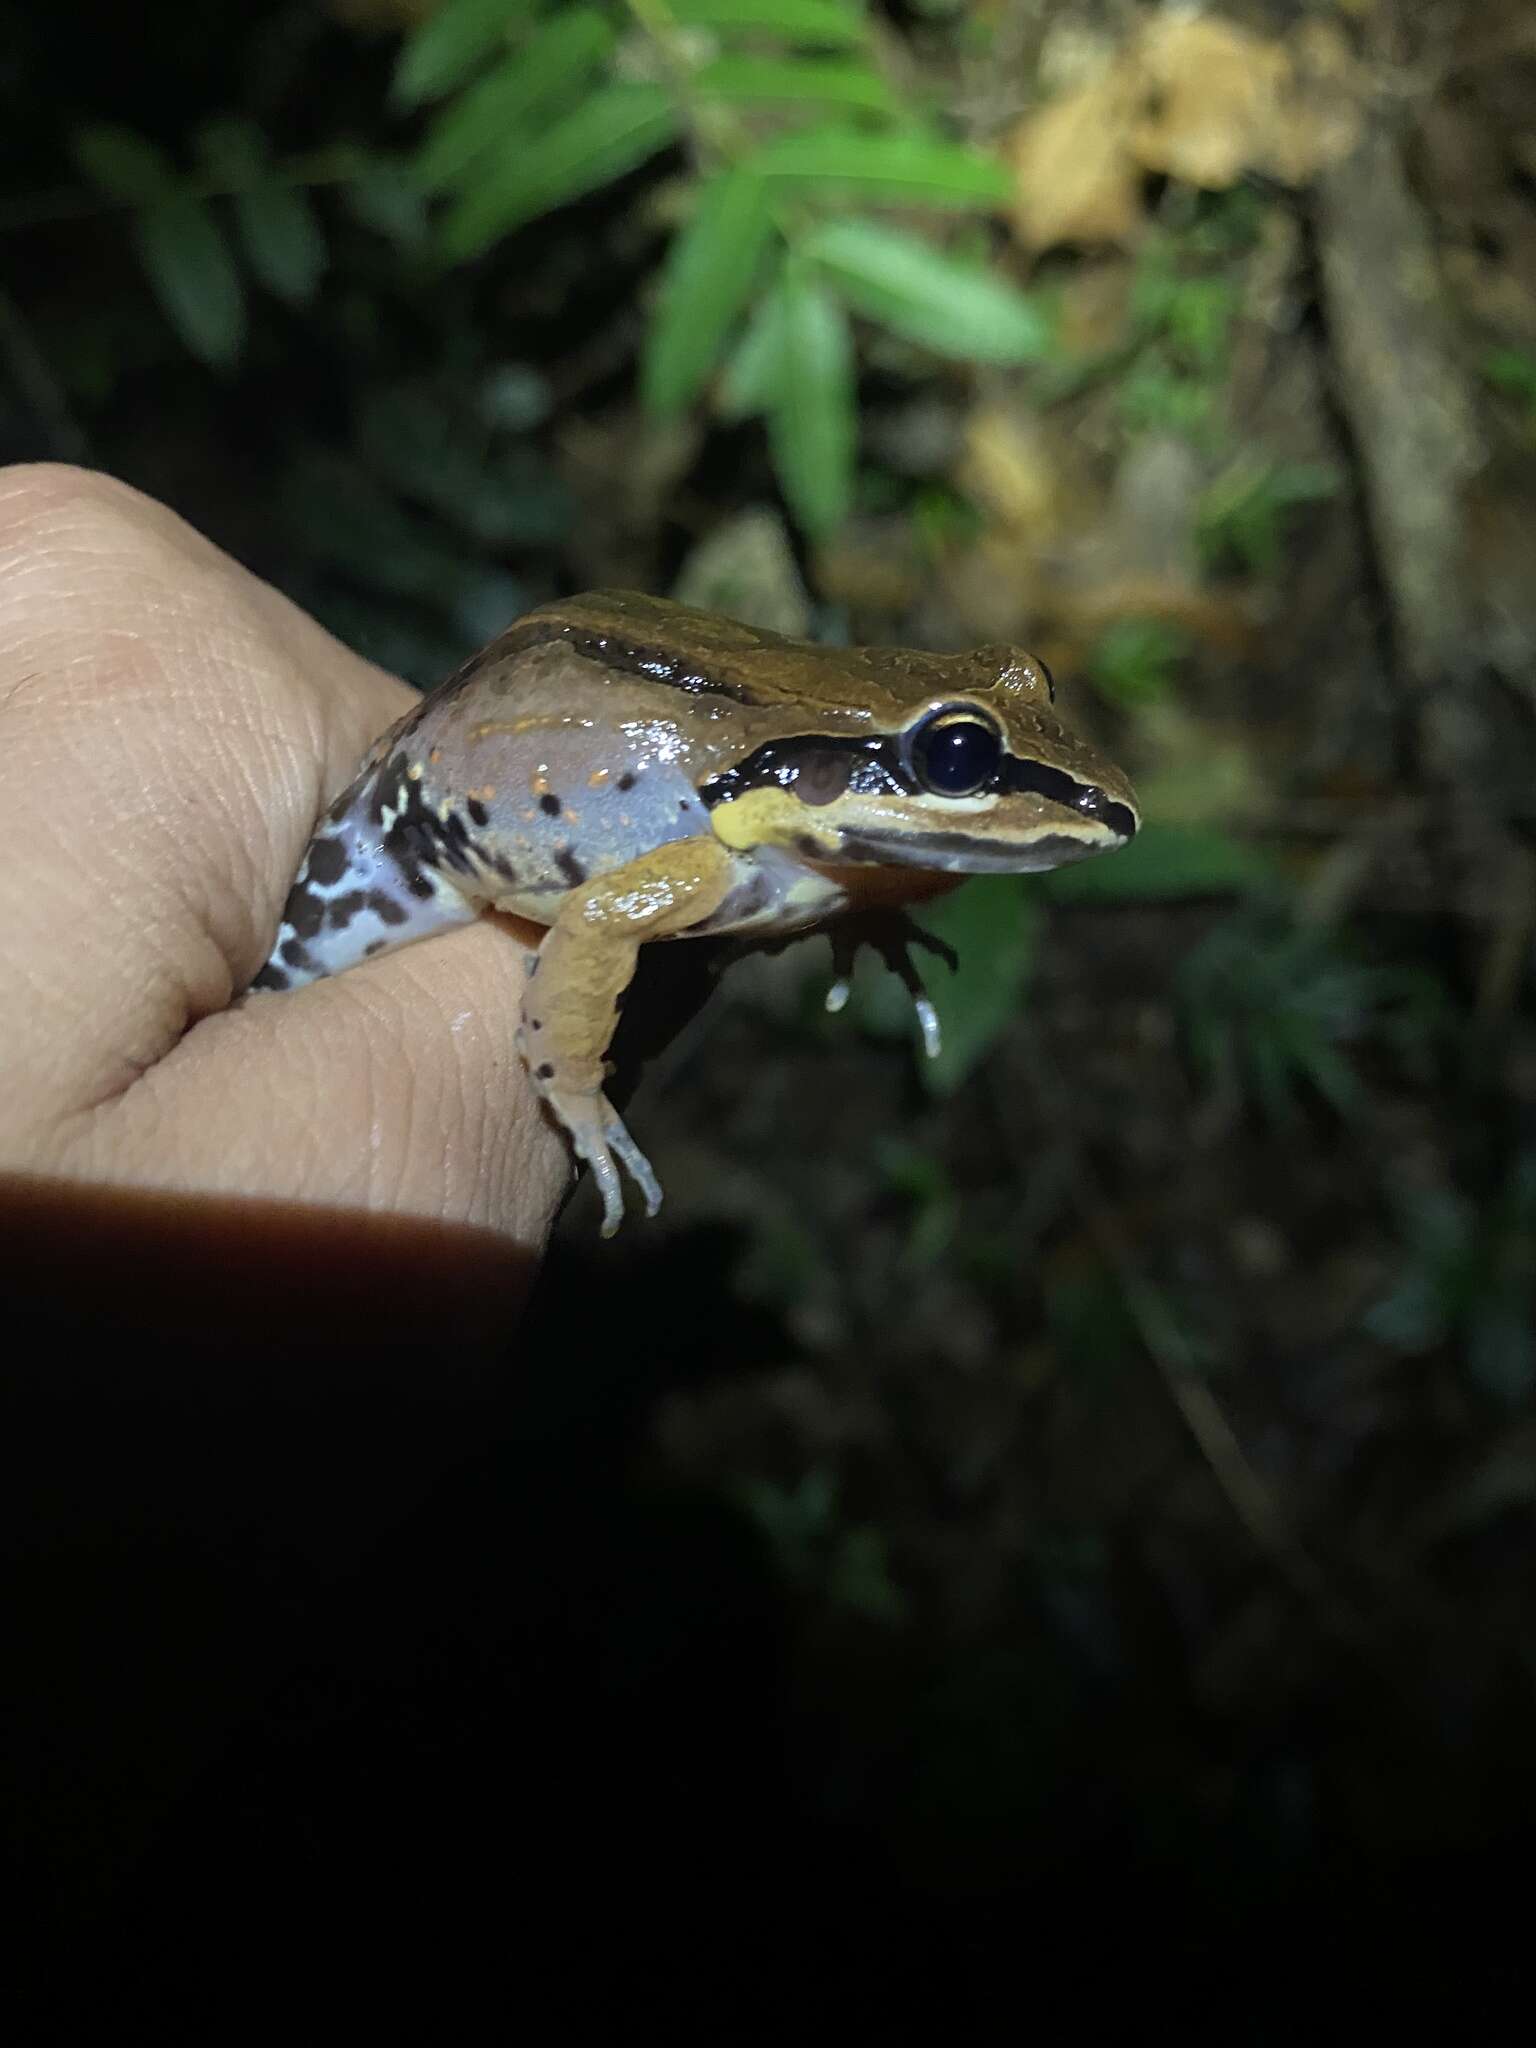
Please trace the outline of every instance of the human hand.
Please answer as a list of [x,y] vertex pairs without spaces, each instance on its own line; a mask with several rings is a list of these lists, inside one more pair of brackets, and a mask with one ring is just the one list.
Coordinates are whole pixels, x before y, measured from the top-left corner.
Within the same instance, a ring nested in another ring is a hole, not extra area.
[[39,1232],[57,1254],[119,1240],[116,1297],[141,1274],[155,1317],[184,1308],[195,1326],[281,1303],[268,1346],[361,1316],[401,1335],[417,1314],[441,1336],[505,1326],[508,1296],[524,1284],[570,1172],[562,1142],[544,1123],[513,1047],[525,956],[506,931],[485,920],[293,993],[237,1000],[262,962],[314,820],[372,740],[414,700],[406,687],[352,654],[164,508],[118,482],[46,464],[0,471],[0,809],[8,854],[1,868],[0,1163],[9,1168],[10,1247]]

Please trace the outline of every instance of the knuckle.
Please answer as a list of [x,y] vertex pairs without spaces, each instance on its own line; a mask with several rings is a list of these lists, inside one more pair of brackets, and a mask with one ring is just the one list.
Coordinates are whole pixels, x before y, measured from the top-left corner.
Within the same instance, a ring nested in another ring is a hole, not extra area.
[[102,473],[67,464],[40,462],[13,465],[0,470],[0,543],[10,551],[25,552],[46,548],[67,538],[74,543],[87,536],[98,545],[118,537],[125,545],[146,527],[151,503],[132,487]]

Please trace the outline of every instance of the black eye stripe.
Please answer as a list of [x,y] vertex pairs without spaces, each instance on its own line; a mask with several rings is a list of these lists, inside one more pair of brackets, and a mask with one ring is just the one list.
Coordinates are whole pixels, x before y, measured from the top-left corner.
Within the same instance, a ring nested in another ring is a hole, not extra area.
[[[828,789],[837,779],[834,756],[848,760],[847,790],[854,795],[917,795],[924,792],[904,757],[905,735],[856,740],[831,736],[767,742],[734,767],[704,781],[698,794],[707,809],[743,796],[755,789],[774,785],[807,797],[814,791],[823,804],[831,800]],[[1006,754],[992,785],[1005,793],[1034,794],[1102,823],[1126,840],[1135,835],[1136,819],[1128,807],[1107,797],[1104,791],[1043,762]],[[802,775],[806,778],[803,793],[798,788]]]
[[708,809],[764,786],[777,785],[814,804],[826,804],[846,789],[861,795],[915,793],[915,786],[902,763],[899,741],[885,738],[852,740],[834,736],[766,742],[737,766],[705,780],[698,795]]
[[1040,795],[1073,808],[1078,808],[1082,797],[1090,792],[1092,786],[1083,784],[1062,770],[1041,762],[1009,755],[1005,763],[1003,787],[1010,792]]
[[1129,807],[1111,799],[1096,785],[1081,782],[1064,771],[1045,764],[1009,755],[1005,766],[1003,786],[1008,792],[1039,795],[1103,823],[1126,839],[1135,835],[1136,819]]

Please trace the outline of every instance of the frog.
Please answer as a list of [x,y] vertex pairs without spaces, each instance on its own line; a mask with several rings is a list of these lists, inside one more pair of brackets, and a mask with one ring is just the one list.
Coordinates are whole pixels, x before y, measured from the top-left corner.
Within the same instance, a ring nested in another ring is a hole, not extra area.
[[603,589],[534,607],[445,679],[377,741],[313,830],[252,993],[286,992],[498,911],[536,931],[514,1042],[538,1095],[598,1184],[605,1237],[625,1216],[624,1170],[654,1217],[663,1197],[656,1175],[606,1094],[608,1048],[643,944],[720,936],[772,946],[825,927],[834,939],[835,976],[826,1006],[843,1007],[856,948],[869,943],[905,981],[928,1053],[939,1051],[939,1022],[913,954],[948,950],[911,920],[909,907],[974,875],[1040,872],[1125,846],[1141,825],[1130,780],[1057,709],[1055,681],[1043,660],[1009,644],[956,653],[807,642],[642,592]]

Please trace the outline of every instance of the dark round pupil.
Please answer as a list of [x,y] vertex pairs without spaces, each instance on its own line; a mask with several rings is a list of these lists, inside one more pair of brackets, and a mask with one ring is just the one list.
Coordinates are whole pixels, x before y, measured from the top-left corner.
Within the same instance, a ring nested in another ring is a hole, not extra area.
[[936,794],[951,796],[970,795],[983,787],[995,775],[1001,755],[1000,739],[991,727],[977,720],[953,719],[934,725],[918,736],[914,752],[916,763],[927,787]]

